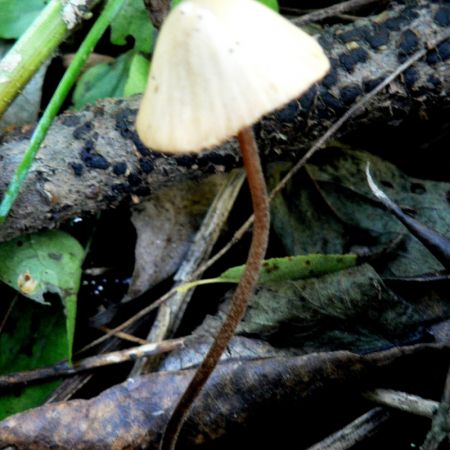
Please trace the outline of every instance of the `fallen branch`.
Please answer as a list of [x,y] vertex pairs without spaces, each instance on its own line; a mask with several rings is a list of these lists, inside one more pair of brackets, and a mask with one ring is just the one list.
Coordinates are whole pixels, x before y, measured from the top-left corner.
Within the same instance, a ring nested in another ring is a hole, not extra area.
[[[69,218],[116,206],[125,201],[137,202],[168,184],[187,177],[201,177],[230,170],[240,164],[234,141],[199,156],[168,157],[151,152],[141,144],[134,130],[134,121],[139,99],[135,97],[128,99],[109,99],[76,113],[68,113],[61,116],[51,130],[12,213],[0,230],[0,240],[6,240],[21,234],[43,228],[52,228]],[[360,20],[349,26],[336,26],[328,29],[319,37],[333,64],[332,70],[321,85],[311,89],[298,101],[291,102],[287,107],[262,121],[259,139],[267,158],[298,158],[298,153],[326,130],[360,98],[396,69],[403,60],[435,39],[447,25],[440,17],[441,5],[432,3],[416,1],[403,5],[396,5],[380,16]],[[351,119],[340,131],[340,136],[373,123],[398,123],[435,108],[444,109],[449,103],[450,67],[449,40],[441,43],[394,82],[380,93],[369,109]],[[0,148],[3,157],[0,163],[0,190],[4,190],[28,142],[24,133],[10,137]]]

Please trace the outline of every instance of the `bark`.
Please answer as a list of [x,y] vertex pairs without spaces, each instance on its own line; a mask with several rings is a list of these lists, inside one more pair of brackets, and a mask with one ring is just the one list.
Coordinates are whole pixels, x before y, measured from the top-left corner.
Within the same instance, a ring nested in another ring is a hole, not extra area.
[[[102,101],[79,112],[62,114],[52,127],[12,213],[0,230],[0,240],[6,240],[21,234],[44,228],[53,228],[69,218],[116,206],[122,202],[137,202],[170,183],[188,177],[198,178],[226,171],[241,164],[235,142],[231,141],[211,151],[192,156],[167,156],[146,149],[139,140],[134,129],[134,121],[139,101],[138,97],[124,99],[110,99]],[[257,128],[260,146],[265,158],[298,158],[301,153],[356,101],[397,68],[399,64],[416,51],[425,47],[450,26],[450,7],[447,3],[413,0],[405,4],[394,4],[379,16],[361,19],[348,26],[337,25],[324,30],[319,39],[332,63],[332,70],[320,85],[315,86],[299,99],[263,120]],[[406,71],[374,100],[367,109],[347,123],[340,131],[341,135],[374,123],[397,124],[432,111],[443,111],[450,106],[450,39],[428,52],[427,56]],[[28,143],[28,136],[16,133],[0,146],[0,192],[4,191],[20,158]]]

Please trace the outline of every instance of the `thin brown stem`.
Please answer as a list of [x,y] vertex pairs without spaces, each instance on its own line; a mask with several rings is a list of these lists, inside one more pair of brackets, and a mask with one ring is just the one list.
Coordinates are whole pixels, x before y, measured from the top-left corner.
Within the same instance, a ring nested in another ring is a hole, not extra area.
[[253,133],[251,128],[244,128],[238,135],[240,145],[253,205],[254,217],[253,235],[245,270],[233,296],[228,314],[212,345],[179,401],[169,421],[160,446],[160,450],[174,450],[181,429],[195,400],[217,364],[221,356],[234,334],[236,328],[244,314],[256,284],[267,246],[269,227],[269,205],[265,182]]

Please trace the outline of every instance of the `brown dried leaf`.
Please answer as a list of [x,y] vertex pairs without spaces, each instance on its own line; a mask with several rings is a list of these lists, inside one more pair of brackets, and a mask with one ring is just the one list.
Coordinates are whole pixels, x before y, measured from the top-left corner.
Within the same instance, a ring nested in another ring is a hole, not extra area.
[[158,192],[147,201],[135,207],[133,211],[132,221],[137,233],[137,239],[135,253],[135,266],[130,287],[127,295],[127,299],[135,298],[153,286],[167,278],[174,273],[180,264],[205,213],[220,186],[224,182],[224,178],[219,176],[213,176],[200,181],[188,180],[163,189]]
[[[258,359],[245,362],[228,362],[219,366],[196,404],[180,437],[181,448],[197,448],[206,445],[211,449],[211,442],[231,445],[238,435],[239,445],[244,442],[242,433],[248,425],[255,427],[250,442],[269,439],[272,434],[279,444],[283,439],[278,426],[295,421],[296,449],[318,437],[314,420],[321,420],[320,434],[329,433],[324,417],[342,410],[342,401],[347,406],[359,396],[359,392],[375,381],[378,386],[386,386],[386,380],[405,380],[409,387],[415,382],[422,386],[441,388],[431,377],[438,375],[444,380],[450,357],[450,346],[419,345],[400,349],[395,349],[363,357],[349,352],[318,353],[300,357]],[[161,433],[171,411],[193,372],[191,371],[156,373],[130,380],[107,390],[92,400],[76,400],[47,405],[12,417],[0,423],[0,446],[14,445],[18,448],[37,449],[118,449],[157,448]],[[337,416],[343,421],[349,418]]]

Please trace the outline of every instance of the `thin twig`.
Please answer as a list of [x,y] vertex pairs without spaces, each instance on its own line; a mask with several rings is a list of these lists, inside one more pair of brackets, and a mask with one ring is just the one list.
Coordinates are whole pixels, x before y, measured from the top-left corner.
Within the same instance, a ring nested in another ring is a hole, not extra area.
[[309,450],[344,450],[349,449],[368,438],[390,418],[390,413],[380,406],[369,411],[352,422],[340,430],[334,433],[318,443],[307,449]]
[[298,26],[313,22],[321,21],[321,20],[332,17],[345,12],[352,11],[358,8],[374,3],[380,3],[380,0],[349,0],[339,3],[335,4],[329,7],[325,8],[303,15],[300,17],[293,19],[293,23]]
[[437,450],[441,445],[444,440],[448,438],[450,427],[449,410],[450,412],[450,368],[449,368],[442,398],[432,422],[431,428],[426,437],[425,441],[421,447],[421,450]]
[[62,362],[50,367],[42,368],[35,370],[0,376],[0,388],[7,388],[14,385],[27,383],[38,380],[44,380],[57,377],[77,374],[84,371],[130,361],[148,356],[172,351],[183,346],[184,342],[184,338],[178,338],[180,339],[168,340],[158,343],[148,343],[144,345],[127,349],[85,358],[75,363],[71,366],[66,362]]
[[431,419],[436,412],[439,406],[438,402],[430,400],[414,395],[403,392],[387,389],[377,389],[372,391],[364,393],[363,396],[367,399],[371,401],[416,415],[426,417]]

